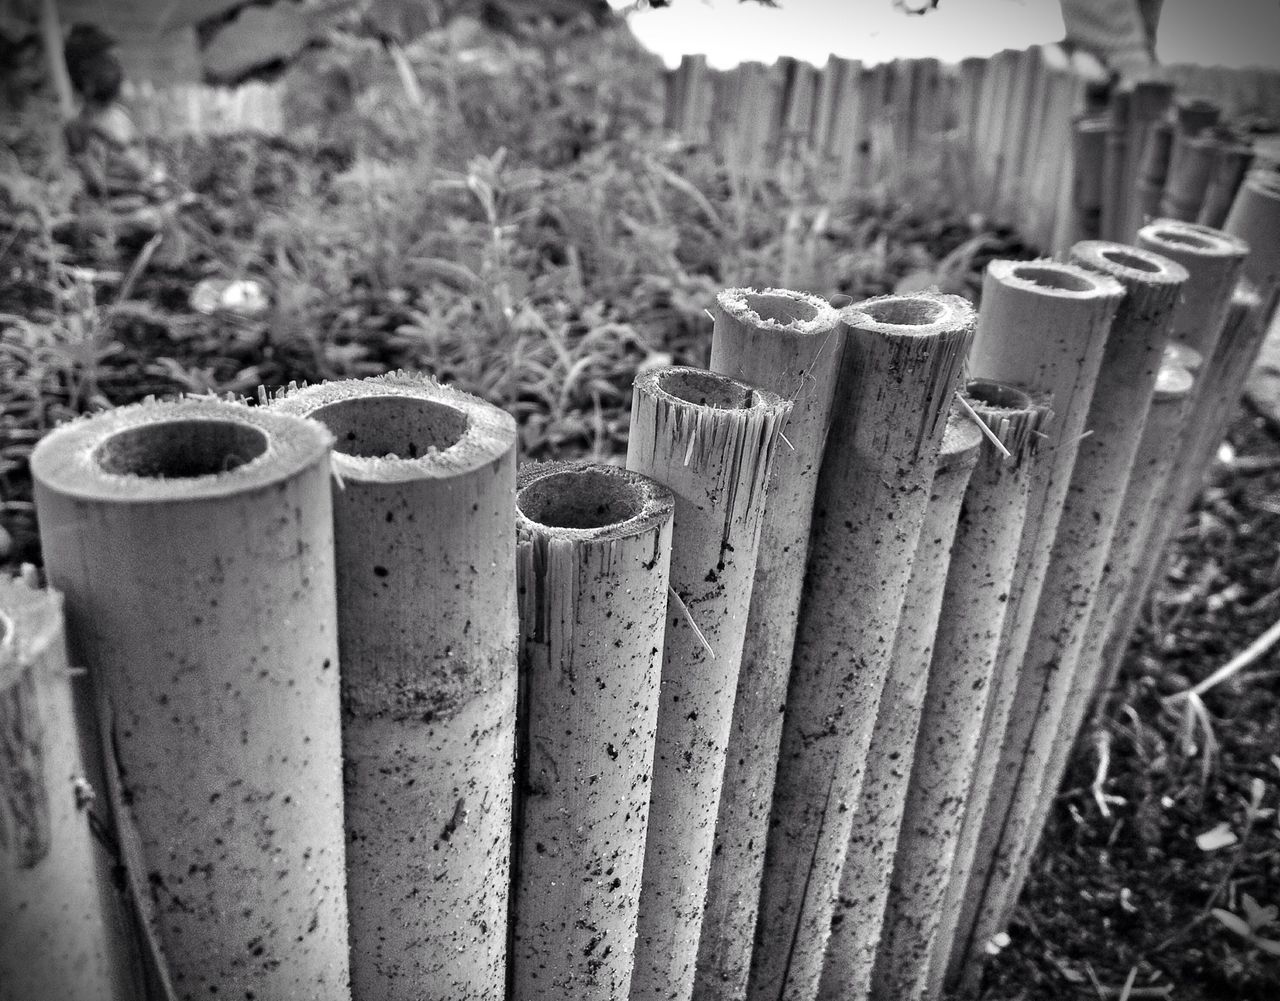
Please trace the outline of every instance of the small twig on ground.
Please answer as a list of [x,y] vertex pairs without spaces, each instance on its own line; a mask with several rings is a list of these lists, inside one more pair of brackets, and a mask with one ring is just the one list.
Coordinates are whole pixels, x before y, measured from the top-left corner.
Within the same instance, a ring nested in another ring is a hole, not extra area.
[[1224,665],[1190,689],[1167,696],[1164,701],[1170,703],[1183,699],[1197,698],[1238,673],[1259,659],[1280,641],[1280,621],[1277,621],[1244,649],[1234,656]]

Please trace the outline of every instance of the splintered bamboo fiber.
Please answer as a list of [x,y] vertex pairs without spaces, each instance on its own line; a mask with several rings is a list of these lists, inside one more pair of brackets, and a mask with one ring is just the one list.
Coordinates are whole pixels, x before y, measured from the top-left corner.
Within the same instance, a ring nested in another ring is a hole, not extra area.
[[[1019,676],[1054,539],[1113,316],[1125,290],[1115,279],[1077,266],[1049,261],[1021,262],[996,260],[988,265],[969,370],[976,378],[1013,384],[1052,400],[1056,417],[1032,470],[1024,527],[995,669],[998,678]],[[962,893],[963,909],[957,921],[957,947],[953,950],[952,977],[960,972],[953,967],[962,959],[976,913],[979,892],[986,882],[992,842],[980,837],[981,852],[975,857],[971,878],[976,891]],[[1003,806],[984,805],[985,814],[1003,811]]]
[[537,464],[521,469],[517,505],[521,667],[520,794],[516,834],[512,998],[625,1001],[631,981],[657,719],[662,642],[667,605],[674,501],[669,490],[646,477],[612,466],[573,462]]
[[180,998],[235,997],[281,998],[345,996],[349,980],[335,587],[328,431],[316,422],[229,402],[194,400],[127,406],[62,426],[43,438],[30,459],[49,581],[65,595],[69,654],[90,672],[127,805],[116,824],[134,828],[155,907],[154,926]]
[[1180,437],[1192,395],[1195,377],[1192,370],[1181,363],[1179,350],[1167,350],[1156,384],[1153,397],[1107,557],[1107,562],[1081,655],[1081,664],[1096,671],[1099,679],[1094,687],[1094,695],[1107,691],[1113,683],[1120,663],[1103,661],[1104,646],[1117,610],[1124,605],[1124,597],[1130,587],[1142,544],[1152,531],[1151,521],[1157,498],[1164,495],[1179,452]]
[[819,997],[827,1001],[859,1001],[868,997],[903,812],[950,553],[965,488],[976,463],[982,435],[972,419],[959,407],[953,409],[945,432],[894,643],[891,665],[880,697],[863,780],[843,869],[820,984]]
[[1264,313],[1274,309],[1277,295],[1280,291],[1280,173],[1269,169],[1255,169],[1249,173],[1236,196],[1223,228],[1229,234],[1247,243],[1249,250],[1242,272],[1253,284],[1263,299]]
[[729,289],[718,294],[710,369],[769,390],[794,401],[769,486],[734,706],[699,948],[696,993],[705,1000],[741,998],[746,989],[782,721],[806,561],[814,497],[845,335],[839,313],[820,297],[783,290]]
[[[966,872],[977,843],[961,841],[962,830],[969,830],[966,808],[986,796],[1007,713],[1015,679],[992,676],[1016,561],[1034,461],[1049,410],[1024,393],[1004,384],[971,381],[964,396],[1009,453],[1007,457],[988,440],[983,443],[966,490],[952,547],[928,677],[921,721],[910,772],[884,923],[875,964],[873,997],[903,999],[924,996],[930,980],[932,950],[937,932],[959,910],[959,899],[945,899],[954,873]],[[984,769],[980,751],[988,745],[994,748]],[[939,996],[940,982],[927,995]]]
[[833,417],[816,494],[813,527],[775,787],[749,996],[756,1001],[813,998],[816,994],[848,842],[878,701],[890,664],[893,643],[956,380],[973,334],[974,312],[968,301],[955,296],[925,293],[869,299],[844,310],[847,333]]
[[1223,144],[1219,150],[1199,214],[1196,221],[1202,225],[1213,227],[1222,227],[1253,161],[1254,155],[1252,146],[1228,142]]
[[510,415],[476,398],[417,375],[396,373],[376,378],[335,382],[291,391],[274,402],[273,410],[313,418],[328,427],[337,440],[332,462],[342,700],[347,877],[353,995],[395,1001],[428,995],[475,1001],[501,993],[506,980],[506,936],[516,694],[514,512],[516,430]]
[[791,402],[777,395],[724,376],[684,366],[649,371],[636,378],[626,467],[667,485],[675,495],[675,516],[657,734],[631,999],[687,999],[691,996],[718,809],[768,485]]
[[1178,132],[1174,139],[1170,167],[1160,205],[1160,216],[1181,221],[1194,221],[1200,212],[1209,182],[1215,170],[1222,144],[1211,134],[1190,136]]
[[1071,248],[1072,262],[1113,276],[1126,290],[1111,327],[1087,416],[1088,433],[1078,448],[1018,680],[1018,687],[985,821],[983,843],[995,847],[970,947],[971,957],[982,959],[982,944],[1004,928],[1025,876],[1018,863],[1024,852],[1038,840],[1039,829],[1031,826],[1040,797],[1052,797],[1056,788],[1046,786],[1047,770],[1057,741],[1074,739],[1076,723],[1068,698],[1078,679],[1079,658],[1110,542],[1154,388],[1175,307],[1188,273],[1173,261],[1122,244],[1088,241]]
[[84,774],[73,707],[71,681],[63,637],[61,599],[55,592],[37,590],[32,583],[0,576],[0,929],[0,988],[7,998],[82,1001],[110,1001],[118,997],[110,937],[102,905],[86,801],[81,802],[76,783]]
[[1078,119],[1075,123],[1073,151],[1074,173],[1072,205],[1075,216],[1075,227],[1078,238],[1095,238],[1100,234],[1102,208],[1104,201],[1104,176],[1106,140],[1109,130],[1109,118],[1092,116]]

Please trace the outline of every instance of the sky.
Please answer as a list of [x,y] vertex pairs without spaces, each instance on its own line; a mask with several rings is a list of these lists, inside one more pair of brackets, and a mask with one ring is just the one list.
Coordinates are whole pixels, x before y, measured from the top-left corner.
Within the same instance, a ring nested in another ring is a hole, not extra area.
[[[747,60],[770,62],[784,54],[821,65],[830,53],[871,63],[896,58],[930,56],[954,63],[967,56],[987,56],[1004,48],[1019,48],[1060,40],[1065,33],[1058,0],[940,0],[938,7],[922,16],[909,16],[894,8],[893,0],[780,0],[777,8],[734,0],[672,0],[669,8],[636,10],[628,18],[637,37],[674,67],[682,54],[706,53],[710,65],[722,68]],[[1280,68],[1280,0],[1165,0],[1156,50],[1161,62]],[[609,0],[614,7],[627,7],[634,0]],[[904,0],[916,7],[925,0]]]

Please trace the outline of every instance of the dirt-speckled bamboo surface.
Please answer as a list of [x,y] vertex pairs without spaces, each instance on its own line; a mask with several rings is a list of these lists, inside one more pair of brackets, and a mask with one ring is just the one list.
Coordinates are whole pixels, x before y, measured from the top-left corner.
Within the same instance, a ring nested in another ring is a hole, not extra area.
[[479,399],[418,375],[394,373],[374,378],[333,382],[290,391],[271,404],[276,411],[312,417],[327,426],[337,439],[332,459],[340,655],[342,671],[345,814],[353,996],[397,1000],[482,1001],[503,991],[505,982],[516,692],[515,495],[516,427],[510,415]]
[[[1013,586],[1005,617],[996,671],[1000,677],[1019,676],[1057,527],[1111,324],[1124,290],[1115,279],[1074,265],[1050,261],[1018,262],[997,260],[988,265],[969,371],[975,378],[1012,384],[1051,401],[1056,418],[1048,428],[1033,470]],[[957,935],[967,942],[977,911],[979,894],[963,893],[964,907],[957,921]],[[993,845],[982,837],[971,877],[979,888],[986,885]],[[1030,729],[1034,720],[1019,718],[1017,693],[1006,730]],[[993,801],[984,814],[1004,814],[1004,806]],[[953,952],[953,966],[965,951],[960,945]],[[998,781],[992,788],[993,797],[1001,790]]]
[[973,332],[974,308],[960,297],[924,293],[866,300],[844,310],[848,333],[837,387],[833,421],[816,494],[813,530],[787,702],[748,997],[755,1001],[799,1001],[816,995],[878,699],[889,667],[894,638],[952,396]]
[[967,486],[952,546],[897,849],[873,980],[873,997],[904,998],[939,995],[941,985],[930,977],[932,953],[940,930],[947,930],[959,906],[950,891],[968,870],[977,842],[962,843],[968,805],[986,799],[1016,679],[994,676],[1005,611],[1014,574],[1033,467],[1050,413],[1046,403],[1006,384],[974,381],[964,391],[967,400],[1008,454],[985,439]]
[[61,597],[52,590],[38,590],[32,582],[0,576],[0,929],[0,984],[6,997],[17,999],[71,999],[87,1001],[124,1001],[117,985],[118,968],[100,894],[88,811],[88,790],[76,791],[84,776],[63,629]]
[[671,569],[652,791],[631,996],[636,1001],[683,1001],[691,996],[719,800],[768,484],[791,402],[734,379],[693,368],[676,367],[651,370],[636,379],[626,467],[668,485],[675,497]]
[[718,295],[710,369],[778,393],[793,402],[768,492],[734,709],[699,948],[696,993],[704,1001],[733,1001],[743,996],[748,976],[782,721],[808,547],[813,501],[845,334],[838,312],[818,296],[783,290],[728,289]]
[[512,997],[521,1001],[625,1001],[631,980],[651,782],[671,550],[673,499],[666,487],[622,468],[583,462],[532,464],[521,469],[517,507],[522,687],[513,916]]
[[881,932],[926,689],[931,658],[954,536],[966,486],[978,460],[982,432],[964,408],[954,405],[944,435],[895,640],[891,664],[880,698],[859,800],[856,807],[818,995],[824,1001],[864,1001],[870,994],[872,972]]
[[179,998],[240,997],[276,998],[343,997],[348,989],[348,944],[344,862],[339,695],[329,431],[313,421],[229,402],[193,399],[122,407],[61,426],[42,439],[31,459],[47,574],[65,598],[69,654],[92,675],[128,808],[116,821],[135,830],[154,907],[154,924]]
[[1280,175],[1275,170],[1255,169],[1247,175],[1222,226],[1224,232],[1247,243],[1250,251],[1243,265],[1243,273],[1253,284],[1262,297],[1264,314],[1275,308],[1275,298],[1280,292]]

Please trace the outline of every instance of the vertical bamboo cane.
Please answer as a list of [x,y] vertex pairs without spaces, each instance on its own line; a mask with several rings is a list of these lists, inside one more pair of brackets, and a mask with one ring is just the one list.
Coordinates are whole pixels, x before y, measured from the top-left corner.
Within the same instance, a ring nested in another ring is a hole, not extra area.
[[73,707],[71,680],[64,644],[60,595],[19,579],[0,578],[0,929],[0,986],[7,998],[81,1001],[111,1001],[116,998],[116,965],[97,879],[92,834],[76,783],[84,774]]
[[1104,575],[1087,634],[1089,638],[1081,657],[1082,664],[1093,665],[1098,677],[1093,695],[1100,695],[1113,685],[1120,666],[1119,660],[1104,660],[1104,647],[1117,608],[1122,607],[1124,596],[1131,584],[1143,540],[1150,534],[1152,517],[1157,500],[1165,491],[1179,453],[1180,438],[1192,395],[1195,377],[1192,371],[1179,364],[1177,352],[1166,351],[1116,527]]
[[[1252,146],[1238,141],[1226,141],[1220,148],[1197,220],[1199,224],[1214,227],[1223,227],[1238,192],[1252,164],[1254,155]],[[1245,234],[1234,233],[1240,237]],[[1254,243],[1246,238],[1246,242]]]
[[1121,233],[1125,214],[1125,202],[1129,194],[1124,189],[1127,156],[1128,128],[1132,90],[1131,85],[1118,87],[1112,92],[1110,107],[1111,124],[1106,143],[1104,197],[1101,222],[1101,234],[1104,239],[1122,239],[1126,234]]
[[952,545],[965,488],[977,461],[982,434],[969,416],[957,407],[951,413],[942,443],[896,635],[890,668],[881,692],[863,780],[840,882],[818,995],[825,1001],[862,1001],[870,996],[872,969],[880,937],[913,756],[924,703],[925,689]]
[[1223,228],[1225,232],[1245,242],[1250,249],[1243,266],[1243,274],[1251,281],[1262,298],[1264,313],[1273,310],[1280,287],[1280,173],[1266,169],[1256,169],[1249,172],[1234,201]]
[[1101,217],[1105,196],[1104,180],[1105,146],[1109,130],[1109,118],[1095,116],[1078,119],[1075,123],[1073,152],[1074,170],[1073,208],[1075,213],[1077,238],[1096,238],[1101,230]]
[[635,383],[627,466],[669,486],[676,497],[671,569],[672,596],[667,614],[658,727],[631,999],[689,999],[691,996],[737,679],[740,668],[765,502],[781,429],[791,409],[790,401],[739,381],[697,369],[673,367],[640,374]]
[[1158,215],[1168,173],[1174,135],[1174,126],[1168,121],[1155,122],[1147,134],[1146,143],[1136,179],[1137,198],[1140,208],[1140,217],[1136,222],[1133,232]]
[[1142,225],[1143,217],[1138,191],[1142,163],[1150,136],[1173,102],[1174,89],[1171,83],[1158,80],[1144,80],[1136,82],[1132,92],[1126,147],[1125,171],[1123,176],[1126,210],[1121,222],[1122,239],[1126,240]]
[[696,994],[707,1001],[743,997],[749,969],[782,721],[806,561],[814,497],[845,335],[838,313],[819,297],[782,290],[729,289],[718,295],[710,369],[769,390],[794,402],[785,430],[787,446],[778,450],[769,487],[734,706],[699,948]]
[[1088,412],[1088,435],[1079,445],[1036,611],[1018,682],[1018,690],[984,827],[991,837],[983,842],[996,846],[969,950],[972,974],[976,976],[984,942],[1003,929],[1021,888],[1040,829],[1033,826],[1041,798],[1051,798],[1057,789],[1049,770],[1056,745],[1072,741],[1084,715],[1071,701],[1072,689],[1083,688],[1078,701],[1087,702],[1093,678],[1082,679],[1079,659],[1110,542],[1151,399],[1178,297],[1188,272],[1174,261],[1121,244],[1090,241],[1077,244],[1070,253],[1074,263],[1114,277],[1127,291],[1115,315]]
[[756,1001],[813,998],[817,988],[868,746],[898,622],[952,394],[972,333],[974,317],[970,303],[953,295],[921,294],[870,299],[845,310],[849,330],[836,393],[836,409],[819,479],[805,585],[788,694],[748,996]]
[[512,997],[522,999],[625,1001],[631,981],[657,718],[662,642],[667,605],[674,500],[666,487],[618,467],[575,462],[537,464],[521,469],[517,505],[522,680],[519,826],[516,831]]
[[902,999],[940,995],[941,983],[932,986],[931,969],[938,968],[938,981],[946,963],[930,964],[939,925],[958,912],[960,902],[947,896],[953,873],[966,871],[976,843],[962,843],[962,829],[967,830],[966,806],[986,796],[995,759],[984,769],[979,751],[989,744],[997,754],[1007,710],[1015,679],[992,676],[1014,572],[1035,456],[1048,409],[1023,392],[1002,383],[971,382],[964,395],[1008,452],[1008,458],[989,441],[982,445],[977,466],[967,486],[952,548],[895,858],[887,910],[875,965],[872,996]]
[[1199,214],[1209,182],[1215,170],[1222,146],[1216,137],[1209,133],[1193,136],[1179,133],[1175,136],[1169,172],[1160,204],[1160,214],[1167,218],[1183,221],[1194,221]]
[[[1117,280],[1074,265],[1045,261],[1030,262],[992,261],[984,278],[983,304],[969,367],[974,377],[1026,387],[1037,396],[1048,395],[1060,417],[1051,437],[1043,441],[1033,473],[1014,583],[1004,621],[996,671],[998,678],[1019,676],[1055,535],[1115,309],[1125,292]],[[948,981],[957,978],[977,912],[979,893],[967,891],[960,896],[964,906],[956,922],[956,939]],[[978,834],[982,851],[974,858],[970,885],[981,889],[986,883],[994,843]],[[1002,804],[982,803],[984,823],[992,811],[1002,812]]]
[[502,992],[506,981],[506,940],[516,695],[514,517],[516,429],[511,416],[481,400],[417,375],[395,373],[374,379],[341,381],[291,391],[274,402],[273,410],[319,420],[335,435],[333,498],[343,710],[343,743],[352,994],[396,1001],[436,994],[463,1001],[480,1001]]
[[329,432],[314,422],[222,401],[189,400],[125,407],[60,427],[39,443],[31,459],[46,565],[52,584],[65,593],[70,654],[94,679],[129,806],[120,824],[135,823],[156,907],[156,928],[181,998],[208,998],[211,986],[232,997],[344,996],[349,988],[332,511],[329,487]]

